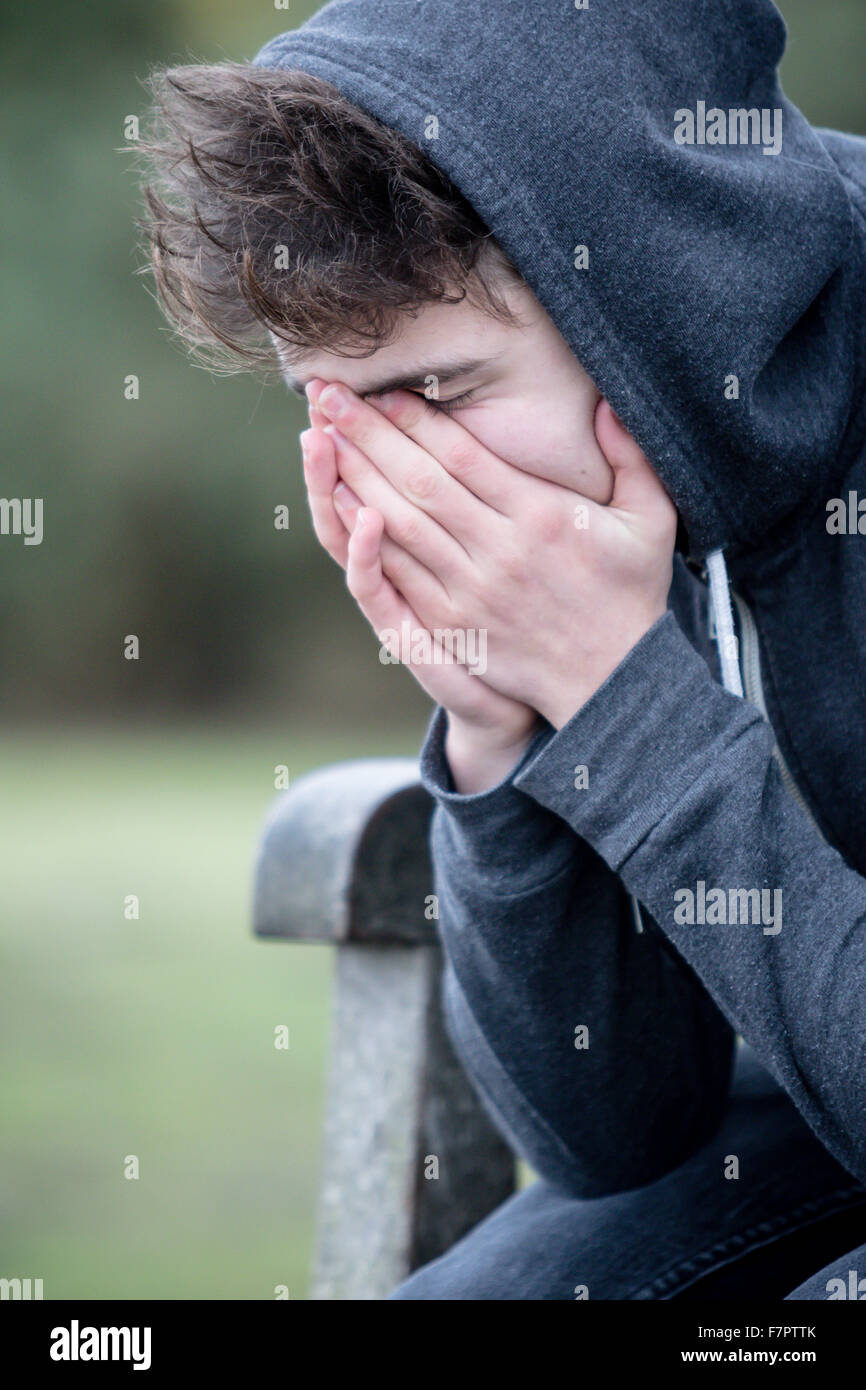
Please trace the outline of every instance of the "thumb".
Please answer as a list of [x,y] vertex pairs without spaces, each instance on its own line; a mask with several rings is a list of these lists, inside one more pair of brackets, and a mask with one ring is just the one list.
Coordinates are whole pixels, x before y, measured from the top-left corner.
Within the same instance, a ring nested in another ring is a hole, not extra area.
[[613,494],[608,506],[627,512],[653,512],[665,505],[669,508],[673,506],[663,486],[640,447],[618,419],[608,401],[602,397],[596,409],[594,424],[597,442],[614,474]]

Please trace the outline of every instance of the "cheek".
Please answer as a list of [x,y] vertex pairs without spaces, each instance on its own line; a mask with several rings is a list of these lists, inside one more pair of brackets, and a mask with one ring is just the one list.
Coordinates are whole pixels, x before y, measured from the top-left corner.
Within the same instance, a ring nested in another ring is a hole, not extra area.
[[492,402],[459,413],[457,417],[482,444],[506,462],[527,473],[575,490],[600,503],[605,503],[611,498],[612,472],[600,450],[592,426],[592,418],[569,429],[556,407],[536,413],[530,410],[497,405]]
[[550,430],[538,424],[527,410],[514,409],[513,405],[501,406],[492,402],[476,409],[457,413],[457,418],[485,447],[509,464],[524,471],[544,476],[544,460],[550,453]]

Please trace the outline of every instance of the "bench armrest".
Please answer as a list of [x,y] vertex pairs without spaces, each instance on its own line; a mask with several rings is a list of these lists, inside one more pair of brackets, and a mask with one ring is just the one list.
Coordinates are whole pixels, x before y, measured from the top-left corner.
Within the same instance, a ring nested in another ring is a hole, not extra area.
[[311,1297],[321,1299],[383,1299],[413,1269],[442,1253],[515,1190],[515,1160],[469,1083],[445,1031],[441,1007],[442,956],[436,929],[428,835],[433,802],[418,780],[418,764],[410,759],[364,759],[319,769],[279,796],[264,827],[255,880],[254,931],[263,937],[336,943],[337,955],[316,1258]]

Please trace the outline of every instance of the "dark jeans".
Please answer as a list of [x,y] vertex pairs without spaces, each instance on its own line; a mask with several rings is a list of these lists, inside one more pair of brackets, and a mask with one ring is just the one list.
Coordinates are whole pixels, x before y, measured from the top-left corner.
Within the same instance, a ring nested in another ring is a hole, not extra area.
[[[504,1203],[442,1257],[415,1272],[390,1295],[396,1300],[655,1299],[827,1299],[827,1282],[836,1274],[850,1284],[848,1270],[866,1281],[866,1190],[826,1152],[748,1047],[740,1047],[727,1115],[720,1132],[687,1162],[646,1187],[588,1200],[576,1198],[540,1179]],[[724,1176],[738,1166],[739,1177]]]

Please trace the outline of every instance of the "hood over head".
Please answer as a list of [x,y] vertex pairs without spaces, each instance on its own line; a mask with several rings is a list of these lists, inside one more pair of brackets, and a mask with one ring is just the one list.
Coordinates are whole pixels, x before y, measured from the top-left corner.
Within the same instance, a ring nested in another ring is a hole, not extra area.
[[[333,0],[302,26],[270,41],[253,61],[264,67],[302,70],[330,82],[355,104],[416,143],[473,204],[597,386],[645,451],[680,511],[696,557],[719,546],[758,546],[768,530],[799,507],[829,498],[863,432],[866,364],[866,141],[815,130],[781,92],[776,72],[785,44],[784,22],[770,0],[594,0],[583,10],[566,0],[527,6],[524,0]],[[752,143],[729,143],[748,123]],[[763,123],[729,114],[754,109]]]

